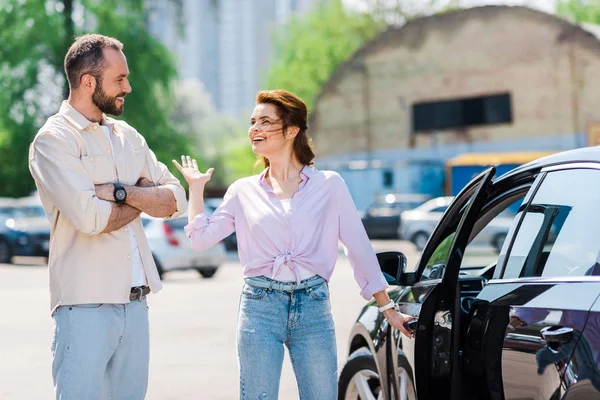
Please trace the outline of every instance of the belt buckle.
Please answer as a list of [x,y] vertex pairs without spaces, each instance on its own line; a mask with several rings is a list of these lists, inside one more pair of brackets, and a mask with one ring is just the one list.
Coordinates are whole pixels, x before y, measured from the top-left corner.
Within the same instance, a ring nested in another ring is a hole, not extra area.
[[287,292],[291,293],[290,294],[294,292],[296,288],[297,284],[296,282],[295,282],[288,284],[292,287],[288,290],[285,291]]

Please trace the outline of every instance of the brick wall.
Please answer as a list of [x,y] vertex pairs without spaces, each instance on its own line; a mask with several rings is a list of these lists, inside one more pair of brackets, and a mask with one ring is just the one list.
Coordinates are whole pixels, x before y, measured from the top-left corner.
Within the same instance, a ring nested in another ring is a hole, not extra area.
[[[428,17],[413,21],[403,27],[389,30],[361,49],[350,61],[339,67],[321,93],[311,118],[310,129],[319,157],[351,152],[438,146],[469,142],[492,141],[582,132],[588,122],[600,122],[600,41],[586,31],[556,17],[522,7],[487,6]],[[512,98],[513,123],[412,135],[412,103],[500,93],[509,92]]]

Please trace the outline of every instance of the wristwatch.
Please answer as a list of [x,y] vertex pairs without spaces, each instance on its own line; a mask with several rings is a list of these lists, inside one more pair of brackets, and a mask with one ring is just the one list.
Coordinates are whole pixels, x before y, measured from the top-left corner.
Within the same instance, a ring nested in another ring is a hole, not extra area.
[[114,191],[113,193],[115,201],[118,204],[122,204],[126,203],[127,193],[124,187],[119,183],[114,183]]
[[391,301],[387,304],[378,308],[379,312],[382,312],[388,309],[396,308],[395,307],[396,305],[394,301],[393,300],[389,300]]

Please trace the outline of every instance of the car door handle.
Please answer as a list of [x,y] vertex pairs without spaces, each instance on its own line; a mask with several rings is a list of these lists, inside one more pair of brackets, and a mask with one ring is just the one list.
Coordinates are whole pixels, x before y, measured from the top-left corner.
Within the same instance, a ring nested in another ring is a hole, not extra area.
[[414,319],[410,321],[405,323],[404,326],[407,330],[413,333],[417,330],[418,324],[418,319]]
[[564,326],[549,326],[542,328],[540,332],[542,337],[548,344],[559,345],[566,344],[572,341],[573,335],[573,328],[568,327]]

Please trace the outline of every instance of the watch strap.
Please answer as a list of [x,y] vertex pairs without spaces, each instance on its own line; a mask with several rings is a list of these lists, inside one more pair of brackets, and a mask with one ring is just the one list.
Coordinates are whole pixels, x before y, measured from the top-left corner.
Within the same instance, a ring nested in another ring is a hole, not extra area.
[[387,304],[378,308],[379,310],[379,312],[383,312],[389,309],[395,308],[396,303],[392,300],[389,300],[391,301]]

